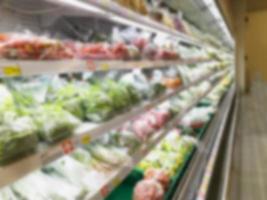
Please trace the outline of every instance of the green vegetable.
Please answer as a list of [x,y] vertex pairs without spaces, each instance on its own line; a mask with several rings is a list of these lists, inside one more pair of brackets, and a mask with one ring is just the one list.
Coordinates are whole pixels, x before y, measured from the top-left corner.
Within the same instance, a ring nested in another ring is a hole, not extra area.
[[4,117],[3,113],[5,113],[7,111],[13,111],[15,110],[15,106],[13,97],[12,95],[5,86],[1,85],[0,86],[0,125],[3,121],[3,117]]
[[125,109],[130,106],[131,106],[132,102],[131,101],[131,95],[126,87],[111,80],[105,80],[102,84],[102,86],[104,90],[112,100],[112,102],[113,106],[116,111],[121,111]]
[[101,122],[111,118],[112,117],[114,113],[114,109],[112,99],[104,92],[100,86],[96,85],[90,87],[88,91],[84,94],[85,100],[84,102],[86,114],[86,118],[94,122]]
[[0,164],[4,164],[20,156],[33,150],[34,150],[37,145],[38,141],[37,134],[36,135],[37,130],[31,118],[27,117],[23,117],[17,118],[15,114],[9,113],[5,113],[5,120],[4,124],[0,126]]
[[57,104],[61,105],[64,109],[68,111],[80,119],[84,119],[85,118],[84,107],[83,103],[84,103],[83,95],[84,89],[79,88],[72,84],[68,84],[56,92],[56,100],[55,100]]
[[33,117],[38,128],[38,133],[40,138],[46,141],[50,142],[54,142],[60,140],[69,136],[73,133],[74,130],[80,123],[79,119],[78,119],[74,116],[68,112],[64,110],[59,106],[55,105],[46,105],[39,107],[37,110],[33,111]]

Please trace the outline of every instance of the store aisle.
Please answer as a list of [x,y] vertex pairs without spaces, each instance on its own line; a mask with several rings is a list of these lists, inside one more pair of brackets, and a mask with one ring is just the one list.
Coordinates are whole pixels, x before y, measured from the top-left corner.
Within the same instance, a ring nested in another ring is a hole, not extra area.
[[236,141],[234,149],[233,165],[232,170],[230,188],[230,195],[229,193],[230,200],[267,200],[267,84],[261,81],[257,81],[252,84],[250,95],[245,96],[241,99],[241,103],[239,111]]

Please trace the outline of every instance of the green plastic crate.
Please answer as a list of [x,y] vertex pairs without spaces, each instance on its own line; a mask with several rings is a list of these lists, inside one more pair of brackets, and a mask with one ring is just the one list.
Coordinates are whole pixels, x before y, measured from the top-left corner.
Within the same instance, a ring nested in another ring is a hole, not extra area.
[[[115,189],[112,192],[106,199],[107,200],[132,200],[134,189],[136,185],[139,181],[143,179],[143,172],[137,169],[134,169],[122,183]],[[186,170],[189,163],[194,153],[195,149],[195,147],[193,147],[188,153],[185,160],[184,164],[177,170],[177,174],[173,177],[172,178],[168,190],[165,194],[165,195],[164,199],[167,200],[171,199],[176,190],[177,187]]]

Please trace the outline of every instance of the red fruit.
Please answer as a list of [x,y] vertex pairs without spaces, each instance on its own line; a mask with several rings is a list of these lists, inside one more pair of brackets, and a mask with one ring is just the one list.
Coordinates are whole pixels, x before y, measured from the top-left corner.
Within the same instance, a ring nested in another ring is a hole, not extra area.
[[145,175],[145,179],[152,179],[157,181],[161,184],[165,191],[167,190],[165,189],[167,189],[170,182],[170,178],[168,174],[164,171],[159,169],[148,169],[147,171],[146,169]]
[[164,191],[161,185],[161,184],[154,180],[141,180],[136,186],[134,190],[134,195],[133,199],[136,200],[163,200],[164,195]]
[[145,47],[147,44],[147,40],[142,38],[138,38],[136,39],[132,42],[133,44],[134,45],[140,50],[142,51]]
[[128,49],[126,45],[123,43],[118,43],[114,45],[111,48],[111,52],[115,57],[117,59],[128,59],[129,57]]

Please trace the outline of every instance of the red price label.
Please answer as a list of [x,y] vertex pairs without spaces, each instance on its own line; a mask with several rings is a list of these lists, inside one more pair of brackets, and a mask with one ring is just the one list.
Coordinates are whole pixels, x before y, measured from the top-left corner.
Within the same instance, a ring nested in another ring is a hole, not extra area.
[[63,150],[64,154],[68,154],[72,152],[74,149],[74,145],[72,141],[70,140],[66,140],[62,142],[61,145],[61,146]]
[[101,190],[100,192],[102,197],[104,198],[109,194],[109,190],[107,185],[105,185]]

